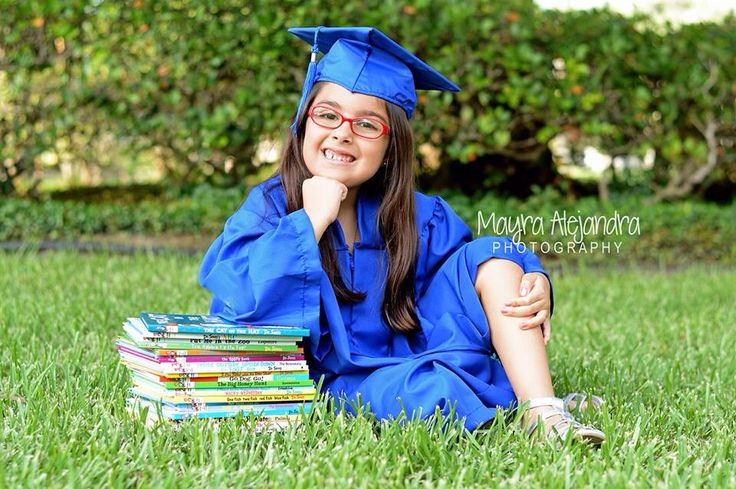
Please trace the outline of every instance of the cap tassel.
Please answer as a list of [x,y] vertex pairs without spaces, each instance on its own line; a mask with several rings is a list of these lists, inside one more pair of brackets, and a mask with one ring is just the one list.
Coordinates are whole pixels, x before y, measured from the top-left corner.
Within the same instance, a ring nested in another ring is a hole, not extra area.
[[297,132],[297,127],[299,115],[301,113],[303,106],[306,102],[306,99],[311,90],[314,83],[317,61],[316,63],[317,53],[320,51],[317,43],[317,39],[321,26],[316,29],[314,36],[314,41],[311,50],[311,56],[306,75],[300,100],[295,118],[291,126],[292,135],[296,136]]

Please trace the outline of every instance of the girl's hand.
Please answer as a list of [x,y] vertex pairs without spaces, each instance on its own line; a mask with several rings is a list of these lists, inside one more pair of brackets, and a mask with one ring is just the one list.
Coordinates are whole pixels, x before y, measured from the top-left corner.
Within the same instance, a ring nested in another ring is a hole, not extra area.
[[337,217],[341,202],[346,198],[348,190],[346,186],[340,182],[330,178],[319,176],[314,176],[304,180],[302,185],[303,205],[304,209],[312,223],[317,241],[320,241],[322,235],[326,229]]
[[521,323],[520,327],[525,330],[532,329],[541,326],[545,344],[549,342],[551,336],[550,311],[551,302],[550,299],[550,287],[548,279],[544,274],[538,272],[528,273],[523,275],[520,286],[520,297],[507,301],[501,312],[506,316],[515,317],[527,317],[529,319]]

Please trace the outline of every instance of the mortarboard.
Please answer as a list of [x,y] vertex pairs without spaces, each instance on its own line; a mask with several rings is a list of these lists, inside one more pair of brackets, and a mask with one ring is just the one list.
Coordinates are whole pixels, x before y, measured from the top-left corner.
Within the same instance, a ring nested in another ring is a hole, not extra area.
[[[314,84],[319,81],[328,81],[336,83],[351,91],[378,97],[400,106],[411,119],[416,103],[416,89],[455,91],[461,90],[458,86],[374,27],[319,27],[290,28],[288,31],[311,45],[311,59],[305,80],[297,112],[297,118]],[[325,53],[318,63],[316,60],[317,52]],[[297,122],[296,117],[291,128],[295,135]]]

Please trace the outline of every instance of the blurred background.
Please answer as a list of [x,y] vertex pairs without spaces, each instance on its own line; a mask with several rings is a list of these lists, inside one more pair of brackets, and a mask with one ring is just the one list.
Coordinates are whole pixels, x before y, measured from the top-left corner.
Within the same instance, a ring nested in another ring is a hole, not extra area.
[[[3,16],[0,39],[0,243],[10,250],[27,245],[89,247],[91,242],[125,249],[171,247],[199,255],[253,186],[273,173],[298,102],[310,48],[286,32],[288,27],[310,25],[371,25],[379,28],[461,86],[461,93],[421,92],[412,125],[416,134],[417,184],[422,191],[442,194],[475,231],[477,214],[549,216],[555,211],[610,215],[616,212],[640,217],[641,235],[614,237],[625,242],[619,255],[548,253],[550,260],[584,260],[604,263],[645,262],[668,266],[699,262],[736,263],[736,22],[734,2],[616,2],[615,9],[594,1],[346,1],[337,8],[315,1],[78,1],[0,1]],[[610,238],[592,233],[585,240],[597,241]]]

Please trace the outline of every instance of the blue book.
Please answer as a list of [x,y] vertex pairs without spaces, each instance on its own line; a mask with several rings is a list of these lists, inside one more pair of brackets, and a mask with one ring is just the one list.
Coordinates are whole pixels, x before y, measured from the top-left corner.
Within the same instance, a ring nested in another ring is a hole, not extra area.
[[150,413],[156,413],[160,407],[162,417],[174,420],[184,420],[192,417],[201,418],[220,418],[233,417],[242,412],[247,419],[251,413],[257,417],[299,415],[302,410],[306,414],[310,414],[312,402],[296,403],[270,404],[236,405],[226,405],[220,404],[194,407],[190,405],[174,405],[166,403],[162,403],[138,397],[126,398],[126,405],[137,410],[148,407]]
[[213,315],[171,314],[151,313],[143,312],[140,317],[148,331],[155,332],[182,333],[217,334],[244,335],[285,336],[299,336],[304,337],[309,336],[309,329],[290,326],[262,326],[232,323]]

